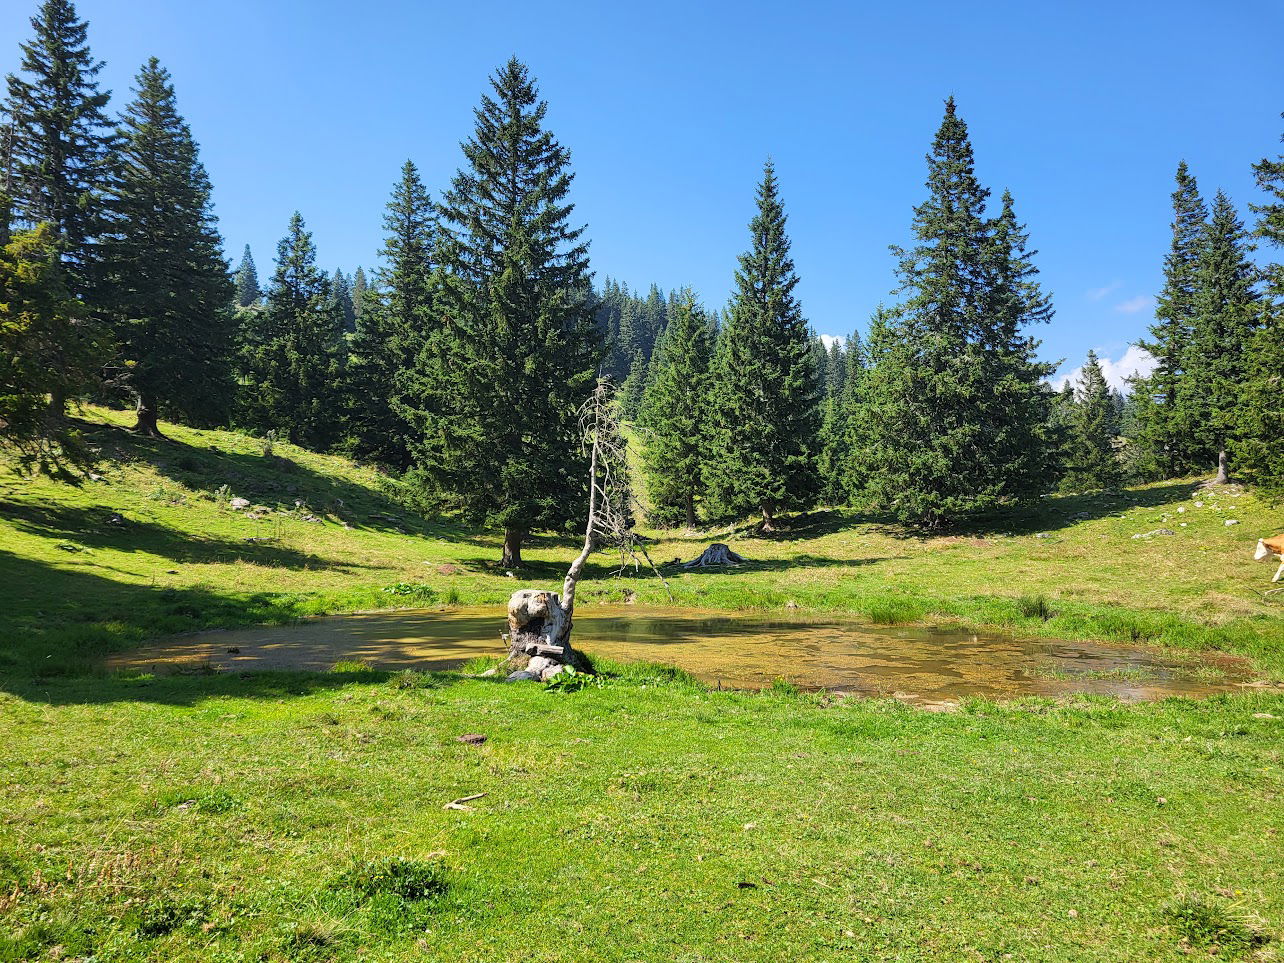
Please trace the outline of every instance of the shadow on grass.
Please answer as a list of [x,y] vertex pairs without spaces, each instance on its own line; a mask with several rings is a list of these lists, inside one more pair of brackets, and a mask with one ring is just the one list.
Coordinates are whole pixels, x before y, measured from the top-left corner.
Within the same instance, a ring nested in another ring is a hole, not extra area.
[[453,520],[426,520],[387,494],[356,482],[317,472],[287,457],[261,455],[198,447],[174,439],[142,437],[123,427],[86,422],[80,426],[90,440],[102,447],[105,457],[121,461],[140,461],[152,466],[158,473],[193,490],[213,494],[226,485],[231,494],[268,507],[290,511],[300,507],[314,513],[331,515],[357,528],[453,539],[475,535]]
[[104,508],[71,506],[33,500],[0,500],[0,514],[18,530],[46,538],[62,540],[58,547],[74,557],[86,549],[107,548],[121,552],[142,552],[168,559],[176,563],[198,563],[244,561],[267,566],[349,569],[366,567],[355,563],[330,561],[320,556],[263,541],[233,540],[197,536],[154,522],[136,520]]

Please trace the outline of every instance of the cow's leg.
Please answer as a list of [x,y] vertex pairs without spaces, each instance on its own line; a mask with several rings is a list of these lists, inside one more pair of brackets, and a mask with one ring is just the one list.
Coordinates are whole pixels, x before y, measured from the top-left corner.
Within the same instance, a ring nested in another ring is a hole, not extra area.
[[1279,582],[1284,576],[1284,556],[1281,556],[1281,564],[1271,582]]

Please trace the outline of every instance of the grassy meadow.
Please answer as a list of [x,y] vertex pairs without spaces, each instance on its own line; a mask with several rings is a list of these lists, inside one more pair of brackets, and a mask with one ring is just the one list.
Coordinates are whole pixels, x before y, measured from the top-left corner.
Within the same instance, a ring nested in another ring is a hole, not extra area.
[[[501,605],[517,584],[557,585],[576,540],[536,537],[516,581],[497,566],[497,536],[408,512],[391,482],[341,459],[231,433],[166,426],[167,441],[134,438],[125,413],[88,409],[84,431],[105,456],[96,478],[79,485],[0,474],[0,919],[0,960],[487,960],[1080,959],[1279,958],[1284,931],[1284,694],[1270,684],[1239,695],[1128,706],[1105,698],[964,702],[957,713],[927,713],[890,700],[840,699],[779,684],[761,693],[710,691],[677,673],[646,665],[603,665],[598,684],[566,692],[452,674],[383,673],[346,665],[331,673],[110,675],[100,659],[157,636],[322,613],[402,606]],[[723,609],[838,611],[879,623],[952,621],[1037,636],[1136,642],[1247,655],[1264,681],[1284,679],[1284,594],[1268,595],[1273,567],[1250,561],[1256,538],[1284,529],[1284,515],[1237,488],[1206,489],[1193,479],[1097,495],[1048,498],[1034,515],[995,519],[973,531],[929,538],[853,512],[818,512],[767,538],[749,529],[648,533],[656,562],[693,557],[710,541],[728,541],[752,563],[727,573],[669,573],[676,606]],[[666,603],[662,586],[646,572],[614,579],[609,557],[599,556],[580,599]]]

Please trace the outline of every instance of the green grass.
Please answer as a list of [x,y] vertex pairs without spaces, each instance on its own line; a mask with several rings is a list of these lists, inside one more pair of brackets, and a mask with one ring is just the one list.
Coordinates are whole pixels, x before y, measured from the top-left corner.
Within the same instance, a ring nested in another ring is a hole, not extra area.
[[[80,486],[0,474],[0,672],[72,673],[145,639],[207,627],[286,621],[308,615],[376,608],[503,603],[515,585],[496,564],[497,536],[444,521],[426,521],[400,506],[395,485],[368,469],[278,443],[274,457],[264,457],[261,441],[240,434],[166,426],[169,441],[143,441],[124,431],[129,415],[90,408],[86,434],[104,451],[103,481]],[[1284,514],[1235,489],[1203,490],[1194,481],[1165,483],[1110,494],[1048,498],[1034,515],[993,518],[973,532],[929,538],[850,512],[819,513],[775,537],[753,537],[746,528],[698,533],[651,532],[650,552],[657,563],[695,556],[710,540],[731,541],[753,564],[726,573],[670,573],[676,605],[702,608],[841,612],[879,624],[950,621],[1043,637],[1152,643],[1248,654],[1268,673],[1284,675],[1284,595],[1267,596],[1271,567],[1250,561],[1257,537],[1284,529]],[[613,579],[609,559],[599,555],[580,598],[665,603],[663,588],[647,573]],[[576,539],[542,536],[528,546],[523,582],[556,586],[577,548]],[[237,495],[265,508],[255,521],[227,505]],[[1178,534],[1132,539],[1162,526]]]
[[[0,960],[65,958],[114,960],[504,960],[1057,959],[1179,959],[1188,949],[1229,959],[1276,951],[1284,923],[1282,734],[1284,699],[1265,695],[1132,706],[1087,697],[1067,704],[968,702],[958,714],[928,714],[891,701],[838,700],[779,689],[756,695],[629,679],[570,693],[452,677],[367,674],[273,674],[142,679],[58,679],[0,696],[6,734],[0,752]],[[455,741],[463,732],[487,735],[481,747]],[[480,793],[464,810],[443,809],[447,802]]]
[[[248,436],[169,427],[170,441],[141,441],[122,430],[126,415],[92,409],[87,434],[104,451],[103,479],[78,486],[0,475],[0,960],[470,960],[1093,959],[1278,959],[1283,934],[1284,696],[1277,691],[1131,706],[1100,698],[964,703],[957,713],[928,713],[888,700],[838,700],[778,683],[757,694],[711,691],[671,667],[595,660],[599,684],[559,690],[449,674],[387,673],[347,660],[328,673],[109,675],[94,671],[100,657],[158,635],[352,609],[503,602],[517,584],[557,584],[574,539],[536,538],[519,583],[498,569],[495,535],[413,516],[391,482],[345,461],[278,444],[272,459]],[[1284,527],[1281,515],[1234,488],[1205,492],[1189,481],[1105,495],[1049,498],[1034,517],[995,519],[969,533],[926,538],[854,513],[818,514],[769,539],[740,532],[652,533],[656,561],[693,557],[710,540],[730,541],[753,562],[739,571],[671,575],[679,606],[841,612],[882,624],[950,620],[1041,636],[1151,642],[1248,654],[1266,675],[1284,674],[1284,609],[1265,594],[1272,568],[1250,562],[1254,539]],[[658,583],[645,577],[612,580],[602,558],[580,600],[664,600]],[[271,509],[257,522],[228,507],[234,495]],[[481,746],[456,741],[465,732],[488,736]],[[1131,539],[1161,526],[1179,534]]]

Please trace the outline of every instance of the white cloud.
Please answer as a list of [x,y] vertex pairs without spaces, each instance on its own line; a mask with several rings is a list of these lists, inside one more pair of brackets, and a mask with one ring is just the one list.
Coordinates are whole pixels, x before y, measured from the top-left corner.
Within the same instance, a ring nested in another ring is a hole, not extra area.
[[1091,289],[1085,293],[1087,298],[1094,301],[1099,301],[1124,286],[1122,281],[1116,280],[1102,287]]
[[[1143,349],[1131,344],[1117,361],[1103,355],[1098,358],[1106,382],[1114,388],[1126,392],[1128,388],[1127,379],[1134,375],[1148,376],[1155,367],[1155,359]],[[1081,371],[1081,366],[1053,379],[1052,386],[1059,391],[1068,380],[1077,384]]]
[[1151,306],[1153,299],[1147,295],[1141,295],[1119,303],[1115,305],[1114,309],[1120,313],[1131,314],[1139,312]]
[[838,336],[826,334],[821,334],[819,337],[828,351],[835,342],[841,345],[845,344],[846,340],[845,336]]

